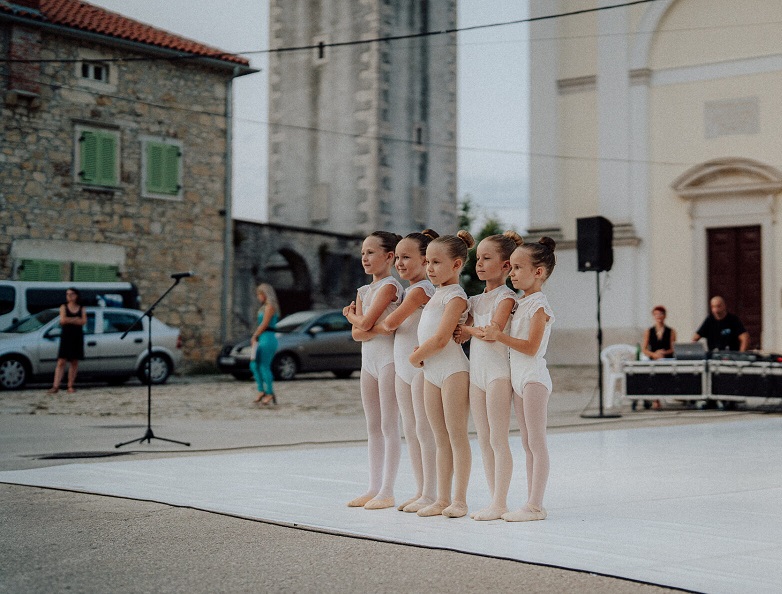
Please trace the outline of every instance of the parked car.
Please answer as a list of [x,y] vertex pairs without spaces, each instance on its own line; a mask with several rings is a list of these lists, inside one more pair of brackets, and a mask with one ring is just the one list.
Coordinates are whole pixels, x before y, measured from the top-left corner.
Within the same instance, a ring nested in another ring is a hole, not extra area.
[[[321,371],[330,371],[340,378],[347,378],[355,371],[361,369],[361,344],[352,339],[351,325],[343,315],[341,310],[312,310],[298,312],[285,317],[277,323],[276,330],[278,341],[278,348],[272,363],[272,371],[276,380],[292,380],[297,373]],[[238,379],[248,379],[252,377],[249,367],[251,353],[250,340],[245,340],[237,343],[225,345],[217,359],[217,364],[221,371],[232,374]]]
[[[141,314],[138,310],[109,307],[86,307],[87,323],[84,329],[85,359],[79,363],[79,379],[92,378],[104,378],[113,384],[121,384],[134,375],[146,384],[147,378],[148,338],[149,318],[145,317],[121,340],[121,335],[136,322]],[[27,317],[0,332],[0,389],[18,389],[36,379],[50,382],[54,374],[61,330],[58,309],[48,309]],[[152,318],[152,344],[151,377],[154,384],[163,384],[182,360],[180,331]]]

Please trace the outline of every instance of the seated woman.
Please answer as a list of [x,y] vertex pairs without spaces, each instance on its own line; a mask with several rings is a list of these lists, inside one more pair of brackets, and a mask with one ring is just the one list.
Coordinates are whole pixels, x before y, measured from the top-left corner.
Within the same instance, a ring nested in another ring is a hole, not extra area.
[[[654,325],[646,330],[642,345],[642,353],[652,360],[656,360],[673,356],[673,345],[676,341],[676,331],[665,325],[665,321],[667,313],[665,307],[658,305],[653,308],[652,313],[654,320]],[[655,400],[650,406],[656,410],[661,409],[661,404],[659,400]],[[644,407],[649,408],[646,402]]]

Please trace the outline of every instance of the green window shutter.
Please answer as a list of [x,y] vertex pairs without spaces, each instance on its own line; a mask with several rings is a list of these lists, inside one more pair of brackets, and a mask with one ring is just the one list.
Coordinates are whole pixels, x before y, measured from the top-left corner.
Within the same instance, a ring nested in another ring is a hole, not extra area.
[[164,188],[163,183],[163,168],[164,164],[163,153],[164,145],[153,142],[148,142],[146,146],[146,192],[151,193],[162,193]]
[[80,145],[80,171],[79,175],[82,182],[87,183],[95,183],[97,176],[98,152],[98,143],[96,133],[84,130],[81,134],[79,139]]
[[177,195],[180,189],[179,182],[179,171],[181,154],[178,146],[174,145],[166,145],[164,152],[164,166],[163,170],[164,174],[163,180],[165,193],[173,195]]
[[117,154],[117,139],[115,135],[102,132],[98,134],[98,183],[101,185],[114,186],[119,185],[116,174]]
[[73,267],[73,281],[78,282],[116,282],[118,270],[116,266],[97,264],[82,263],[74,262]]
[[39,281],[58,282],[64,280],[62,277],[62,262],[39,260],[23,260],[19,276],[19,280],[26,281]]
[[83,183],[108,186],[118,186],[117,172],[118,146],[116,134],[94,130],[84,130],[81,134],[79,139],[80,145],[80,178]]
[[146,185],[145,189],[146,193],[177,195],[180,189],[179,183],[181,154],[178,146],[170,144],[149,141],[146,145]]

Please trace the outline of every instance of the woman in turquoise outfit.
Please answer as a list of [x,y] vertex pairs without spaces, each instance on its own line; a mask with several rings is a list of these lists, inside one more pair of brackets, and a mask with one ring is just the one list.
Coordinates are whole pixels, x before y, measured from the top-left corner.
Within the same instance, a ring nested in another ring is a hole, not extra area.
[[252,336],[251,342],[252,356],[250,363],[250,368],[257,383],[258,394],[254,402],[264,405],[272,403],[276,404],[276,397],[273,390],[273,376],[271,368],[272,360],[276,352],[278,344],[275,332],[276,324],[279,318],[279,305],[275,290],[267,282],[258,286],[256,290],[257,297],[261,305],[257,317],[258,325]]

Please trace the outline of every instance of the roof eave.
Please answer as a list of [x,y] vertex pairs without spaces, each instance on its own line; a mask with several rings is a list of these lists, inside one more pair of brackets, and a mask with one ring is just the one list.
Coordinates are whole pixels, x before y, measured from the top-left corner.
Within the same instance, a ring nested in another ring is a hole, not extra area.
[[60,25],[7,13],[0,12],[0,19],[29,26],[38,28],[66,36],[100,43],[140,53],[166,57],[181,58],[188,56],[187,63],[196,63],[215,68],[230,71],[233,77],[237,77],[255,73],[261,70],[235,62],[194,54],[112,36]]

